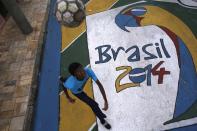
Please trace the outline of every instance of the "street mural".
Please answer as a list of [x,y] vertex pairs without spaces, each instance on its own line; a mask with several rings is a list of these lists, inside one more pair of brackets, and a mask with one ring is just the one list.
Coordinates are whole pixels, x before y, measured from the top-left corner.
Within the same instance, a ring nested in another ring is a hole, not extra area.
[[[68,29],[62,26],[62,42],[61,65],[61,75],[68,76],[67,68],[70,63],[76,61],[80,62],[85,66],[90,65],[103,85],[105,89],[109,104],[109,109],[105,112],[108,116],[107,120],[112,124],[112,130],[124,131],[135,130],[193,130],[197,130],[197,71],[197,41],[196,37],[197,33],[196,25],[197,9],[197,1],[193,0],[186,1],[182,0],[150,1],[139,1],[135,0],[131,1],[105,1],[99,6],[93,6],[94,0],[86,3],[86,10],[88,14],[86,22],[79,27],[74,29]],[[63,93],[60,96],[60,131],[69,130],[97,130],[101,131],[106,130],[95,117],[90,109],[83,103],[77,100],[75,104],[69,104]],[[85,91],[102,106],[103,100],[96,84],[89,80],[85,87]],[[65,34],[69,34],[70,30],[70,37],[66,38]]]

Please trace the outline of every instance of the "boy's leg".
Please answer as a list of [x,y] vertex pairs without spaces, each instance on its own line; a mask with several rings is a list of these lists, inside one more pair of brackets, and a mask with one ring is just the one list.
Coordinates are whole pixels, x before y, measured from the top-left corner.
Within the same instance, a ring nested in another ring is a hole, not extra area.
[[93,99],[88,96],[87,95],[86,93],[82,92],[83,93],[75,94],[74,93],[75,96],[84,102],[89,105],[95,114],[101,121],[105,119],[103,118],[106,118],[106,116],[101,110],[98,105],[98,103],[93,100]]

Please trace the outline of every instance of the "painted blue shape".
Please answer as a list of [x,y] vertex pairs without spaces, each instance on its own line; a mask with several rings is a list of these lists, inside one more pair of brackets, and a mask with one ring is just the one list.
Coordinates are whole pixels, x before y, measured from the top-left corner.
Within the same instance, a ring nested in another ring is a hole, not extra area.
[[44,44],[44,51],[41,68],[39,83],[37,100],[36,104],[35,117],[34,122],[33,131],[58,131],[59,107],[59,97],[58,93],[59,89],[59,82],[58,77],[60,73],[60,58],[61,40],[61,36],[60,25],[58,24],[56,19],[53,13],[56,1],[57,0],[51,0],[50,4],[49,17],[47,25],[47,29],[46,40]]
[[187,126],[179,128],[168,130],[171,131],[197,131],[197,125],[190,125],[192,126]]
[[139,26],[136,21],[136,19],[132,16],[122,14],[118,14],[115,18],[115,23],[116,23],[118,27],[127,32],[128,32],[130,31],[125,28],[127,27],[138,27]]
[[142,7],[135,7],[137,8],[133,8],[131,11],[132,14],[136,16],[140,16],[145,14],[147,12],[146,8]]
[[185,112],[188,108],[192,106],[192,105],[197,99],[197,75],[194,63],[191,55],[189,51],[182,40],[180,38],[178,39],[180,51],[180,72],[179,79],[178,90],[175,107],[174,116],[173,116],[174,118],[180,115]]
[[[121,12],[124,12],[124,10],[122,11],[115,17],[115,22],[119,28],[120,27],[123,30],[127,32],[130,32],[126,29],[126,27],[139,27],[139,26],[135,18],[134,18],[134,16],[141,16],[141,15],[144,15],[147,11],[146,8],[142,7],[131,8],[130,11],[132,15],[123,14],[123,13],[121,13]],[[126,9],[125,10],[128,10],[128,8]],[[134,15],[133,17],[132,15]]]
[[[146,73],[144,68],[136,68],[132,70],[131,71],[129,74],[129,79],[134,83],[143,83],[141,82],[145,81],[146,77]],[[141,74],[137,76],[136,75],[136,74]],[[133,76],[134,75],[136,76]]]

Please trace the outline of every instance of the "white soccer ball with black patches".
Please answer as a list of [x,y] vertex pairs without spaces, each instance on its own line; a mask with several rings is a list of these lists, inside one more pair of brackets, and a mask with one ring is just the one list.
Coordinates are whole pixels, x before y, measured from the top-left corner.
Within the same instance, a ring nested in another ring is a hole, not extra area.
[[80,0],[57,0],[56,5],[55,14],[57,19],[59,23],[65,26],[74,27],[78,26],[83,21],[85,17],[85,7],[82,1]]

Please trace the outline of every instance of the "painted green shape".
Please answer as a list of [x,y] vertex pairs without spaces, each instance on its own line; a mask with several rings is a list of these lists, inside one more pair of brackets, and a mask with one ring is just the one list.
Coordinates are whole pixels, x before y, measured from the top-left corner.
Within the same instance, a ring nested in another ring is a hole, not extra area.
[[78,62],[80,63],[84,66],[88,65],[90,62],[89,63],[89,58],[87,42],[87,36],[86,32],[84,33],[69,47],[68,48],[67,50],[62,53],[61,58],[61,75],[63,76],[67,76],[69,75],[68,68],[69,64],[73,62]]
[[98,131],[98,125],[96,124],[91,131]]
[[117,3],[112,6],[112,9],[122,6],[126,5],[140,1],[141,0],[119,0]]
[[88,1],[89,3],[89,0],[82,0],[85,5]]
[[186,112],[175,118],[164,123],[164,125],[169,124],[175,122],[177,122],[183,120],[191,119],[192,118],[197,117],[197,101],[193,104],[194,105],[190,107]]

